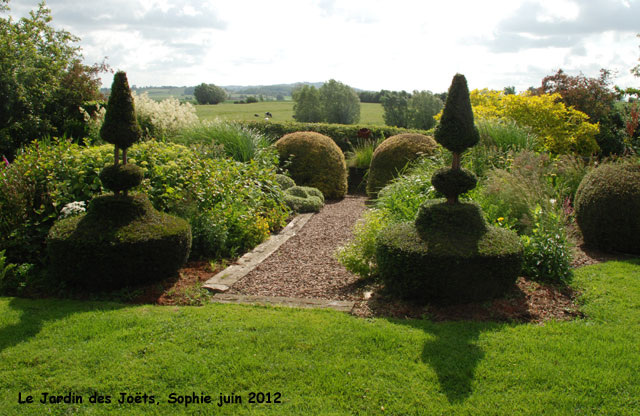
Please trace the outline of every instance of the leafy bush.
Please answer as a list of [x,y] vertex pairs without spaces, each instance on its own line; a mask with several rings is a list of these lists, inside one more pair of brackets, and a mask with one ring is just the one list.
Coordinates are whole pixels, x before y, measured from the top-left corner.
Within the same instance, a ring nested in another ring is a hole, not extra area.
[[283,174],[277,174],[275,179],[279,186],[284,190],[285,190],[294,186],[296,186],[295,182],[289,177]]
[[434,154],[437,146],[433,138],[424,135],[412,133],[406,133],[390,137],[382,142],[375,150],[372,157],[367,184],[367,194],[374,196],[391,180],[395,177],[412,161],[421,156],[429,156]]
[[382,211],[378,209],[372,209],[364,213],[362,218],[358,220],[354,227],[353,234],[353,239],[344,246],[340,247],[336,252],[336,258],[347,270],[358,275],[362,278],[374,278],[378,273],[377,264],[375,256],[375,244],[377,236],[388,223]]
[[485,120],[479,120],[477,124],[480,135],[480,143],[485,146],[495,147],[504,152],[508,151],[535,150],[540,150],[541,146],[536,135],[532,133],[528,128],[521,127],[513,121],[509,121],[497,119],[487,119]]
[[280,156],[281,163],[289,163],[288,168],[290,175],[298,185],[314,187],[319,189],[327,199],[338,199],[344,197],[347,191],[347,171],[344,156],[340,149],[329,137],[313,132],[298,132],[285,135],[274,144]]
[[521,235],[524,250],[523,259],[523,273],[534,280],[565,284],[572,275],[571,265],[572,255],[567,239],[562,218],[550,209],[544,211],[539,204],[534,211],[532,235]]
[[576,219],[587,245],[607,251],[619,251],[640,254],[640,165],[637,161],[616,164],[610,163],[602,165],[585,175],[576,193],[575,204]]
[[208,84],[202,83],[194,88],[194,96],[198,103],[199,104],[217,104],[224,101],[226,99],[227,95],[226,91],[220,87],[213,84]]
[[[181,145],[149,141],[132,146],[129,151],[130,161],[139,165],[146,173],[140,189],[148,194],[155,208],[188,219],[192,226],[193,240],[192,256],[213,258],[237,255],[251,248],[266,238],[270,232],[283,226],[288,214],[282,189],[275,181],[277,161],[275,155],[245,164],[226,159],[207,159]],[[100,169],[113,163],[113,146],[84,147],[63,141],[55,141],[47,145],[37,142],[25,149],[8,168],[0,170],[0,249],[6,249],[8,258],[15,263],[39,263],[43,257],[45,237],[64,206],[75,201],[87,201],[103,192],[99,176]]]
[[559,94],[534,96],[527,93],[517,95],[484,89],[471,91],[470,96],[476,118],[481,119],[496,119],[514,122],[521,127],[528,128],[541,140],[545,150],[555,154],[574,153],[582,155],[591,155],[599,150],[595,137],[599,130],[598,125],[590,123],[587,115],[570,107],[566,107]]
[[365,140],[352,146],[351,150],[345,154],[347,165],[349,167],[355,167],[361,169],[368,169],[370,166],[374,151],[381,142],[382,144],[382,140]]
[[165,139],[180,132],[181,130],[195,125],[199,122],[195,108],[191,103],[181,103],[177,98],[168,98],[161,101],[157,101],[150,98],[146,92],[140,95],[134,93],[133,94],[136,117],[138,122],[147,138]]

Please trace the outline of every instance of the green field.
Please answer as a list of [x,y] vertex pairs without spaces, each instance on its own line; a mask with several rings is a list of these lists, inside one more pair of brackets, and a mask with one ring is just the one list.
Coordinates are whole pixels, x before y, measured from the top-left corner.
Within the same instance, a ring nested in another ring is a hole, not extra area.
[[[266,112],[271,112],[274,121],[294,121],[293,116],[293,101],[271,101],[267,102],[262,102],[246,104],[235,104],[228,102],[215,105],[195,105],[198,117],[202,120],[213,120],[217,118],[225,120],[230,120],[245,121],[263,119]],[[361,103],[361,118],[359,124],[384,125],[383,114],[383,109],[381,104],[371,103]],[[260,117],[255,117],[256,113]]]
[[[364,319],[333,311],[213,304],[201,307],[135,306],[117,303],[40,299],[0,298],[0,415],[202,414],[315,415],[638,415],[640,411],[640,260],[631,260],[584,267],[576,271],[573,285],[582,292],[580,300],[585,317],[571,321],[536,324],[481,322],[435,322],[428,320]],[[83,396],[83,403],[39,403],[44,394]],[[173,397],[210,396],[213,404],[171,403]],[[242,403],[217,405],[220,395],[241,397]],[[111,396],[111,403],[89,403],[90,396]],[[118,403],[122,393],[145,402]],[[262,393],[262,403],[249,403],[251,393]],[[18,403],[31,395],[34,403]]]

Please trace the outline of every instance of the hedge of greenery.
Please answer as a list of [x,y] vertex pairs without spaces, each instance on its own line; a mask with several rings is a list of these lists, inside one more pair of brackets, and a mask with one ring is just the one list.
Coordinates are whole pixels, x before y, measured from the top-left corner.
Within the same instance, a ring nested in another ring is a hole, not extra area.
[[[206,159],[183,145],[149,141],[130,147],[128,160],[144,169],[144,179],[140,187],[147,195],[156,209],[182,217],[190,223],[193,234],[192,257],[227,257],[241,254],[261,242],[273,231],[283,226],[289,214],[282,189],[276,181],[277,154],[246,163],[225,159]],[[62,141],[55,141],[50,143],[36,142],[24,149],[9,167],[0,169],[0,250],[5,249],[11,263],[38,263],[43,259],[45,237],[53,223],[60,215],[65,205],[77,201],[87,201],[104,192],[99,177],[101,169],[113,163],[113,147],[109,145],[93,147],[85,147]]]
[[[427,134],[427,132],[422,130],[414,130],[388,126],[356,125],[349,125],[320,123],[280,122],[260,120],[255,121],[239,122],[239,123],[268,135],[274,139],[278,139],[286,134],[301,131],[311,131],[323,134],[333,139],[343,152],[349,151],[353,145],[363,139],[372,138],[370,139],[386,138],[403,133],[412,132],[416,133]],[[363,133],[366,129],[369,133]]]

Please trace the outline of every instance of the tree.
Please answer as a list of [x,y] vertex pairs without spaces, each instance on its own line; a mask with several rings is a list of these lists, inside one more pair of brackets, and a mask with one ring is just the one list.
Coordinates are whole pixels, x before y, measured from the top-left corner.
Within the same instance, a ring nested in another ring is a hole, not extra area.
[[408,109],[410,94],[405,91],[384,91],[380,100],[384,110],[383,118],[386,125],[407,128],[409,123]]
[[414,91],[408,102],[407,116],[409,128],[428,130],[435,126],[435,121],[434,116],[439,113],[443,106],[443,102],[429,91]]
[[330,123],[347,124],[353,124],[358,122],[360,118],[360,101],[357,94],[354,89],[346,85],[335,80],[331,79],[322,86],[319,90],[320,101],[324,120]]
[[514,95],[516,94],[516,90],[515,86],[506,86],[503,91],[505,95]]
[[199,104],[217,104],[224,101],[227,97],[227,94],[225,90],[213,84],[208,84],[202,83],[194,88],[194,96]]
[[322,108],[321,108],[319,91],[313,86],[305,85],[299,88],[298,88],[292,92],[292,97],[294,101],[294,105],[293,109],[294,113],[293,118],[300,122],[318,122],[323,121]]
[[[31,11],[29,16],[15,21],[11,18],[0,18],[0,152],[11,159],[18,148],[34,139],[64,134],[69,120],[82,121],[78,106],[84,102],[100,98],[98,73],[107,68],[105,64],[86,66],[81,63],[82,59],[80,48],[74,45],[79,39],[67,31],[54,29],[51,24],[51,12],[42,2],[36,10]],[[8,10],[8,1],[3,0],[0,4],[4,10]]]

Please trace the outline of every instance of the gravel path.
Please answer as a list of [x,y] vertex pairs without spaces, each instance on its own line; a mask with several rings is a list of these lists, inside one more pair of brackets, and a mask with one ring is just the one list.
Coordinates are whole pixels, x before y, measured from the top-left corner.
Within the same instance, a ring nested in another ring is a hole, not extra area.
[[349,272],[335,260],[334,253],[337,248],[347,243],[352,237],[352,230],[355,223],[361,216],[365,208],[366,197],[356,196],[347,196],[343,200],[326,204],[321,211],[313,216],[300,232],[283,244],[280,248],[243,278],[233,285],[229,293],[248,295],[344,300],[356,300],[362,298],[362,290],[359,286],[357,276]]

